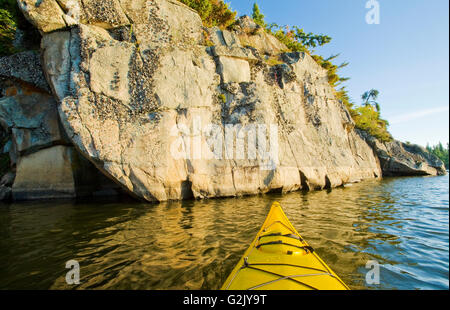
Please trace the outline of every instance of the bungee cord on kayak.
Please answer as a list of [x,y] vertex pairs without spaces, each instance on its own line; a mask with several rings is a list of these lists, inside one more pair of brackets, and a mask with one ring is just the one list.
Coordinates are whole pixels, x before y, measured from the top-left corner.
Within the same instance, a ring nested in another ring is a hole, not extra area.
[[[284,290],[294,289],[327,290],[349,289],[345,283],[326,265],[295,229],[289,221],[278,203],[274,203],[261,229],[244,255],[226,280],[222,288],[226,290],[253,290],[257,289]],[[301,282],[298,278],[302,278]]]

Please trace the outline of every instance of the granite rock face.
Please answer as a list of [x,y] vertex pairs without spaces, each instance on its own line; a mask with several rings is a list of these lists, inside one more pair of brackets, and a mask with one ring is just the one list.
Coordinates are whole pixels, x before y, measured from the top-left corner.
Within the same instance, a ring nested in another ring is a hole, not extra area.
[[21,52],[8,57],[4,57],[0,58],[0,79],[8,80],[15,79],[26,83],[46,92],[50,92],[48,84],[42,71],[40,57],[39,53],[32,51],[28,51],[24,52]]
[[57,145],[27,155],[21,156],[18,161],[16,170],[16,174],[11,193],[13,200],[17,201],[24,200],[49,199],[64,199],[97,196],[118,196],[120,189],[116,185],[102,175],[83,157],[78,152],[73,146]]
[[17,171],[12,190],[13,200],[20,200],[45,199],[58,197],[59,198],[76,198],[75,181],[72,172],[72,164],[73,148],[69,148],[64,146],[53,146],[26,156],[21,157],[17,165]]
[[[381,176],[380,164],[372,149],[357,133],[347,110],[335,97],[324,70],[309,55],[302,53],[281,54],[285,47],[273,37],[252,24],[251,20],[242,19],[236,32],[203,28],[199,14],[175,0],[47,1],[42,2],[54,9],[51,22],[43,23],[51,11],[27,6],[22,8],[26,17],[43,33],[42,46],[43,69],[59,105],[59,115],[65,131],[76,148],[102,172],[136,197],[151,201],[238,196],[277,191],[286,192],[302,189],[309,190],[335,187],[347,183]],[[271,55],[281,56],[285,63],[271,66],[264,60]]]
[[60,121],[56,98],[51,94],[40,64],[39,56],[34,52],[26,52],[0,58],[0,156],[1,162],[0,201],[13,199],[18,200],[83,197],[99,194],[111,195],[114,191],[118,192],[119,187],[105,177],[87,160],[75,149],[65,133]]
[[0,121],[5,129],[12,132],[12,137],[15,143],[16,150],[20,153],[28,153],[57,144],[68,144],[70,143],[65,136],[64,131],[60,127],[58,112],[56,102],[52,95],[44,93],[27,91],[24,87],[19,88],[18,86],[8,88],[8,92],[16,92],[16,95],[7,97],[1,101],[0,108]]
[[429,175],[434,176],[441,175],[445,175],[446,171],[444,163],[438,158],[422,147],[417,145],[404,143],[395,140],[391,142],[382,143],[377,139],[361,131],[360,130],[360,135],[364,137],[366,141],[370,144],[376,153],[380,161],[381,167],[383,172],[383,176],[406,176]]
[[237,24],[235,27],[236,34],[240,41],[244,46],[249,46],[256,49],[261,55],[265,56],[275,55],[283,52],[288,50],[286,46],[273,36],[267,33],[262,27],[258,25],[248,16],[243,16],[238,19]]

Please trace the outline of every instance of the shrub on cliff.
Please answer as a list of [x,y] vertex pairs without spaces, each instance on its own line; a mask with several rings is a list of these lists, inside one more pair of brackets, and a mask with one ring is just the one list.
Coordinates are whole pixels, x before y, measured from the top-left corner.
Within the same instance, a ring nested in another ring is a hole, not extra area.
[[365,92],[361,97],[363,101],[362,106],[355,109],[356,115],[353,117],[357,128],[361,129],[366,131],[383,142],[389,142],[393,139],[387,128],[389,125],[388,121],[381,118],[381,110],[380,105],[377,101],[379,91],[375,89],[370,90]]
[[273,35],[281,42],[291,51],[305,52],[312,53],[311,49],[321,46],[330,42],[332,38],[328,36],[324,35],[318,35],[311,33],[305,33],[304,30],[296,26],[293,26],[292,29],[288,26],[280,26],[275,23],[268,25],[265,21],[265,16],[261,12],[257,3],[254,3],[252,15],[254,22],[262,27],[269,33]]
[[393,138],[387,129],[389,122],[380,118],[380,114],[373,106],[369,105],[356,107],[355,111],[357,114],[353,117],[357,128],[358,128],[367,132],[371,135],[377,138],[383,142],[390,142]]
[[15,49],[13,45],[16,29],[16,24],[10,12],[4,9],[0,9],[0,56],[5,56],[14,53]]
[[337,73],[339,69],[346,67],[348,64],[348,62],[345,62],[340,65],[339,66],[332,63],[332,60],[336,59],[339,55],[340,54],[336,55],[333,55],[327,58],[326,59],[321,56],[317,55],[312,55],[312,58],[323,68],[327,70],[327,75],[329,84],[334,88],[335,88],[345,81],[349,80],[349,78],[341,77]]
[[205,27],[212,27],[217,26],[223,29],[227,28],[235,22],[237,13],[230,10],[229,6],[221,0],[178,0],[188,6],[197,11],[201,18]]
[[0,56],[10,55],[16,52],[13,43],[21,14],[17,5],[16,0],[0,0]]
[[[41,37],[39,33],[25,18],[18,7],[16,0],[0,0],[0,56],[7,56],[25,49],[39,49],[40,39]],[[23,46],[18,48],[14,46],[14,41],[16,37],[16,33],[19,29],[23,35],[21,42]]]
[[337,71],[341,68],[345,67],[349,63],[344,63],[339,66],[334,65],[331,61],[340,55],[334,55],[326,59],[318,55],[313,55],[313,49],[319,46],[322,46],[331,42],[332,38],[326,35],[318,35],[311,32],[307,33],[301,28],[297,26],[290,27],[288,26],[280,26],[276,23],[266,24],[264,17],[256,3],[254,3],[252,17],[257,24],[265,28],[267,32],[274,36],[290,50],[288,51],[299,52],[305,52],[311,55],[319,65],[328,71],[328,79],[332,88],[349,79],[347,78],[342,78],[337,75]]
[[260,25],[261,27],[266,28],[265,17],[260,11],[259,7],[255,1],[253,8],[252,18],[256,24]]
[[376,100],[379,92],[373,89],[362,95],[363,106],[355,108],[345,87],[338,88],[342,83],[350,79],[346,77],[341,77],[338,73],[339,70],[347,66],[349,62],[345,62],[340,65],[333,64],[333,62],[339,55],[335,55],[325,58],[319,55],[315,55],[313,49],[319,46],[322,46],[330,42],[332,38],[326,35],[319,35],[311,33],[307,33],[299,27],[295,26],[292,27],[286,26],[281,27],[275,23],[267,25],[261,12],[256,2],[253,7],[253,12],[252,16],[255,22],[266,29],[267,32],[273,35],[291,51],[295,51],[308,53],[319,65],[327,71],[327,76],[329,84],[335,91],[336,98],[345,105],[355,123],[356,127],[369,133],[384,142],[392,141],[392,137],[388,130],[389,123],[380,117],[380,107]]
[[342,87],[335,91],[335,95],[337,99],[338,100],[344,104],[350,113],[353,119],[354,119],[357,114],[357,113],[354,108],[354,104],[351,101],[351,99],[345,86]]
[[287,47],[290,51],[299,52],[306,52],[312,55],[312,49],[326,44],[331,42],[332,38],[328,36],[324,35],[318,35],[311,33],[305,33],[304,30],[296,26],[291,27],[287,26],[280,26],[275,23],[266,26],[266,31],[274,36]]

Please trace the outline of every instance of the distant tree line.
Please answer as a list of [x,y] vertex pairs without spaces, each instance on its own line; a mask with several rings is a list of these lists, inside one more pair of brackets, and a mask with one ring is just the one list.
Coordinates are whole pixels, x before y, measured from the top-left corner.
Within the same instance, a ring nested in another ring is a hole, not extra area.
[[436,156],[444,162],[446,169],[449,169],[449,143],[447,143],[446,149],[440,141],[440,143],[434,146],[430,146],[429,143],[426,148],[430,153]]

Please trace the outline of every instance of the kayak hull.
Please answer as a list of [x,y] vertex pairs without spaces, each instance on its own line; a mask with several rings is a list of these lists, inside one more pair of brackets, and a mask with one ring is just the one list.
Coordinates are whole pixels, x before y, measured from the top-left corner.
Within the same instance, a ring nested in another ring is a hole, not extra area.
[[244,254],[223,285],[221,290],[348,290],[348,287],[322,260],[294,228],[278,203],[274,203],[263,225],[250,246]]

